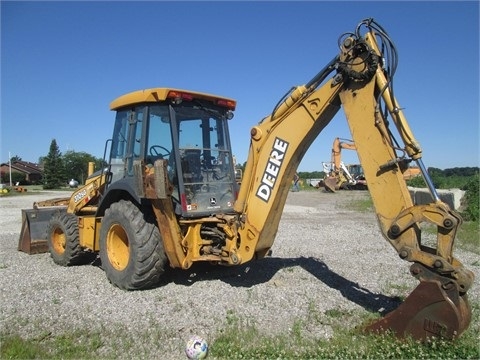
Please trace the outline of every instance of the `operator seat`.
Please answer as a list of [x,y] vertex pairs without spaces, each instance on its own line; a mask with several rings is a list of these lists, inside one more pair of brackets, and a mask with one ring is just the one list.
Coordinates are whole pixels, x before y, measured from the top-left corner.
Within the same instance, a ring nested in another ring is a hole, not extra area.
[[182,158],[182,171],[184,176],[185,182],[201,182],[203,178],[201,171],[201,149],[185,149],[184,154]]

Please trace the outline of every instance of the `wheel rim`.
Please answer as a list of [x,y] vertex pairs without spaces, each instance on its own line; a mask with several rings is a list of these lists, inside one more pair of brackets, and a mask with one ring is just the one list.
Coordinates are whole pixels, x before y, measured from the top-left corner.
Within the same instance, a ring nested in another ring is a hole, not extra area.
[[65,252],[66,242],[66,238],[65,234],[60,228],[56,228],[52,234],[52,242],[53,250],[58,254],[62,254]]
[[108,232],[107,237],[106,249],[109,261],[114,268],[119,271],[124,270],[127,266],[129,261],[130,255],[128,237],[123,227],[119,223],[111,226]]

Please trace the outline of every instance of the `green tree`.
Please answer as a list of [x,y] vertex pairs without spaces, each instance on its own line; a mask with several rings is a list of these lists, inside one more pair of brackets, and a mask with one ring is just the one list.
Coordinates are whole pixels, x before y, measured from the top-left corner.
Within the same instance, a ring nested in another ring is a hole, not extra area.
[[417,176],[413,178],[406,181],[407,185],[412,187],[421,188],[425,188],[426,186],[423,176]]
[[433,177],[436,176],[443,176],[444,174],[442,169],[431,167],[429,167],[428,169],[428,173]]
[[303,179],[311,179],[324,178],[325,176],[325,172],[321,171],[314,171],[312,172],[298,172],[298,175]]
[[237,167],[241,169],[242,171],[243,172],[244,172],[247,164],[246,160],[243,164],[244,165],[238,164],[237,163]]
[[465,210],[462,214],[465,220],[470,221],[478,221],[480,217],[480,203],[479,205],[480,193],[479,189],[480,187],[480,179],[478,174],[474,175],[476,176],[472,176],[468,182],[462,189],[466,191],[465,196],[463,200],[466,206]]
[[[20,185],[24,185],[28,183],[25,180],[25,176],[23,173],[13,172],[11,173],[12,185],[14,185],[19,182]],[[8,172],[0,172],[0,183],[9,184],[10,184],[10,173]]]
[[44,166],[43,189],[53,189],[62,187],[66,182],[65,170],[61,152],[60,153],[59,148],[55,139],[53,139],[51,143],[49,152],[47,156],[43,158]]
[[80,184],[84,184],[88,174],[88,162],[95,162],[95,169],[101,169],[102,159],[95,158],[93,155],[83,152],[67,151],[63,156],[63,160],[65,168],[65,172],[68,180],[73,179],[77,180]]
[[17,155],[15,155],[11,157],[10,160],[12,163],[16,161],[22,161],[22,158]]

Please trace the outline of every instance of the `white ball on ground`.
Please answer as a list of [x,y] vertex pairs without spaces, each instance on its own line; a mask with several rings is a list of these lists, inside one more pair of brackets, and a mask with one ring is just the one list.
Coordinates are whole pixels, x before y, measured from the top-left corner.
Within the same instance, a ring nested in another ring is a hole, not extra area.
[[207,355],[208,351],[208,344],[205,339],[199,336],[195,335],[188,340],[185,350],[186,355],[190,359],[205,359]]

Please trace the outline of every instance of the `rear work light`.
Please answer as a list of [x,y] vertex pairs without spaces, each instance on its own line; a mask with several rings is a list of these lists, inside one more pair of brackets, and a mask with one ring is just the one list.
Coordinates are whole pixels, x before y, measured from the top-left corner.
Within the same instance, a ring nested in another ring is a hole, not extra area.
[[[167,98],[171,99],[173,103],[178,105],[184,101],[191,101],[195,99],[195,95],[185,92],[174,90],[168,92]],[[227,99],[217,98],[212,99],[210,98],[213,103],[219,106],[226,108],[230,110],[235,110],[236,105],[236,101]],[[198,97],[203,98],[203,95]]]
[[176,91],[169,91],[167,98],[170,98],[174,104],[179,104],[183,101],[191,101],[193,100],[193,96],[190,94],[182,92]]
[[218,99],[216,103],[220,106],[225,107],[231,110],[235,110],[236,104],[236,102],[232,100]]

